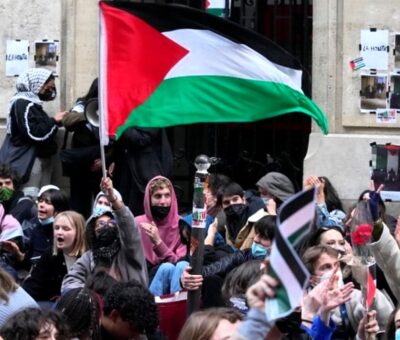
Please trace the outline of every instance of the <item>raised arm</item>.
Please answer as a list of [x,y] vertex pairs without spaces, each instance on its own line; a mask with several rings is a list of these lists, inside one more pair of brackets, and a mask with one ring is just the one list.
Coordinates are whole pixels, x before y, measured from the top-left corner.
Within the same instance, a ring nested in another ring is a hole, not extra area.
[[[134,216],[128,207],[126,207],[122,201],[118,200],[114,193],[112,181],[109,177],[101,179],[101,187],[103,191],[112,205],[112,207],[117,219],[121,244],[120,262],[126,260],[127,264],[135,269],[135,271],[139,273],[139,277],[137,277],[143,284],[148,285],[148,280],[147,269],[143,250],[141,240],[140,232],[134,220]],[[123,268],[128,273],[129,273],[129,268]],[[130,278],[127,273],[127,278]]]

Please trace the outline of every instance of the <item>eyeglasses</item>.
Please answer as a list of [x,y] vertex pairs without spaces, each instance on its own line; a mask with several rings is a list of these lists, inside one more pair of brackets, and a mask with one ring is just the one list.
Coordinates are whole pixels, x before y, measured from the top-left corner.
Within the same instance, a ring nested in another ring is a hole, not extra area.
[[106,227],[112,227],[110,228],[117,227],[117,224],[115,220],[111,220],[109,221],[100,221],[96,222],[95,227],[95,231],[96,233],[100,231],[102,229]]

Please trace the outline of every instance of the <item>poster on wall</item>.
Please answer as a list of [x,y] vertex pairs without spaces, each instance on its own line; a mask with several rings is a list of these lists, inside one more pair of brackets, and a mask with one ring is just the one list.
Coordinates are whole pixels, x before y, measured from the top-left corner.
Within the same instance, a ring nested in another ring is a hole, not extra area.
[[393,51],[394,59],[394,66],[395,72],[400,73],[400,33],[395,33],[394,36],[394,47]]
[[360,108],[362,112],[368,112],[375,111],[375,112],[379,109],[387,109],[387,80],[388,78],[386,74],[380,73],[382,74],[376,73],[374,74],[364,74],[360,75],[361,79],[361,84],[360,95],[361,99]]
[[381,196],[383,200],[400,201],[400,145],[389,144],[381,145],[373,143],[371,146],[371,179],[374,181],[375,191],[382,183],[384,186],[381,192]]
[[361,30],[360,56],[362,57],[365,65],[365,68],[369,69],[382,70],[388,70],[389,40],[389,30],[370,29],[368,30]]
[[29,64],[29,40],[7,40],[6,45],[6,73],[5,71],[7,77],[13,77],[17,76],[22,73],[28,68]]
[[35,57],[34,55],[35,63],[35,67],[40,67],[49,69],[56,73],[57,67],[58,57],[57,53],[58,49],[58,40],[50,40],[44,39],[46,40],[35,41]]
[[379,124],[393,124],[397,123],[397,110],[393,109],[378,109],[376,112],[376,122]]
[[398,75],[395,74],[390,77],[391,81],[390,89],[389,102],[389,108],[391,109],[395,109],[400,110],[400,74]]

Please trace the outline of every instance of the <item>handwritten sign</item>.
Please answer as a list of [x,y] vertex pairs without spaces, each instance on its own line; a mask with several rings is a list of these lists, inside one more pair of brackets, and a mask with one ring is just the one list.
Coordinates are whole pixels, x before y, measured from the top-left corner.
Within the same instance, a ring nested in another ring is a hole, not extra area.
[[389,44],[389,30],[361,30],[361,48],[360,55],[363,59],[366,68],[380,70],[388,70],[389,54],[388,48]]
[[364,64],[366,69],[388,70],[388,60],[389,30],[361,30],[361,48],[360,55],[363,59]]
[[7,40],[6,55],[6,76],[17,76],[23,72],[28,68],[29,60],[29,40]]

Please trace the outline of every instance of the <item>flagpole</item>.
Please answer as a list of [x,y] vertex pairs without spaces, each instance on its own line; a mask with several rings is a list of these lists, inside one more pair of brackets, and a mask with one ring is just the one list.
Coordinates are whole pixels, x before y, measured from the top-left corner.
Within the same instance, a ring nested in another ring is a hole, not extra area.
[[[191,274],[201,274],[203,264],[206,218],[206,207],[205,190],[208,186],[208,180],[209,174],[207,170],[211,166],[209,157],[205,155],[200,155],[196,157],[194,164],[197,170],[194,177],[194,189],[193,198],[192,223],[190,245],[190,266],[192,267]],[[199,309],[200,304],[201,288],[188,292],[187,314],[189,315]]]
[[103,92],[103,77],[101,64],[102,66],[102,59],[103,53],[101,43],[102,28],[101,21],[102,19],[100,5],[100,0],[98,2],[98,33],[97,37],[98,69],[99,78],[98,87],[98,99],[99,129],[99,141],[101,161],[102,175],[103,179],[107,175],[105,155],[104,145],[106,145],[105,140],[109,141],[105,134],[104,122],[103,118],[104,112],[104,101],[103,103],[104,96],[102,96]]

